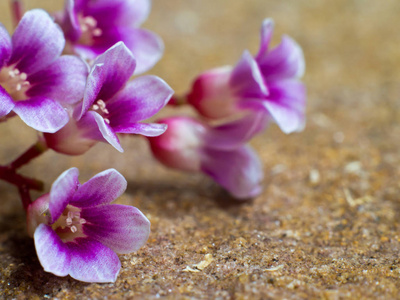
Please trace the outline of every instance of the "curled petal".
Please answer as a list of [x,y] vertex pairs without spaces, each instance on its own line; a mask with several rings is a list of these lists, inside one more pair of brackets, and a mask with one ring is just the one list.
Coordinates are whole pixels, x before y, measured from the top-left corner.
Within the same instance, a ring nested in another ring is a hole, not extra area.
[[119,126],[115,128],[114,127],[114,131],[118,133],[133,134],[138,134],[149,137],[154,137],[158,136],[162,134],[167,130],[167,125],[165,124],[151,123],[150,124],[146,123],[135,123],[137,124],[133,124],[125,126]]
[[103,206],[99,206],[92,208],[82,210],[81,215],[87,222],[83,228],[85,234],[105,245],[117,253],[129,253],[137,250],[145,244],[149,236],[150,230],[150,223],[146,217],[136,208],[130,206],[116,205]]
[[242,97],[246,97],[261,98],[269,93],[268,91],[261,73],[257,63],[248,51],[245,51],[242,56],[242,57],[234,69],[231,76],[230,81],[230,85],[233,90],[235,95]]
[[48,14],[44,10],[38,9],[27,11],[23,17],[17,27],[12,37],[13,50],[12,55],[7,65],[13,65],[22,72],[29,74],[33,73],[49,65],[59,57],[64,47],[65,43],[64,36],[60,28],[56,25]]
[[263,177],[262,165],[254,151],[249,147],[245,146],[233,151],[223,151],[207,149],[205,152],[206,156],[202,163],[202,171],[207,174],[236,198],[243,199],[254,197],[260,194],[262,189],[261,184]]
[[265,19],[263,22],[261,29],[261,41],[259,51],[257,55],[256,56],[256,60],[261,59],[268,52],[269,46],[273,33],[274,27],[274,23],[272,19]]
[[104,204],[108,204],[120,196],[126,189],[127,183],[124,177],[118,172],[114,169],[109,169],[98,174],[93,177],[88,181],[79,187],[77,191],[74,195],[69,204],[79,207],[83,208],[92,207]]
[[102,116],[95,112],[89,112],[86,114],[91,114],[94,118],[101,133],[103,137],[106,141],[120,152],[124,151],[121,146],[118,138],[115,131],[114,130],[108,123],[106,123]]
[[59,218],[66,207],[79,186],[79,182],[78,178],[79,174],[79,170],[76,168],[71,168],[61,174],[53,184],[51,188],[50,194],[49,209],[51,216],[51,223],[53,223]]
[[68,113],[66,111],[60,104],[48,98],[42,97],[34,97],[28,100],[20,101],[16,102],[13,111],[29,126],[39,131],[53,133],[57,131],[67,124],[69,119]]

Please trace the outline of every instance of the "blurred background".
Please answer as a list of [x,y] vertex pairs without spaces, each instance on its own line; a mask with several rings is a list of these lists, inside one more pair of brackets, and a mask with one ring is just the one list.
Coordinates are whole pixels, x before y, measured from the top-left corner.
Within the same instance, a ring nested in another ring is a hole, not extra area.
[[[44,179],[47,189],[59,174],[73,165],[81,170],[81,183],[100,171],[112,167],[121,172],[129,182],[128,191],[118,202],[137,206],[152,221],[152,232],[148,244],[136,254],[121,256],[123,269],[115,285],[82,284],[69,278],[58,278],[43,271],[38,263],[31,240],[25,237],[24,216],[15,188],[0,181],[0,294],[6,298],[86,296],[93,298],[107,296],[118,298],[122,294],[128,297],[180,297],[235,299],[252,299],[273,297],[338,299],[343,298],[398,298],[400,283],[399,253],[400,171],[400,114],[400,5],[400,1],[346,0],[329,1],[310,0],[267,1],[263,0],[230,1],[226,0],[154,0],[150,17],[142,26],[159,34],[165,42],[165,57],[148,73],[160,76],[179,94],[185,93],[197,74],[214,67],[235,64],[246,48],[253,54],[258,50],[260,25],[265,17],[273,18],[275,22],[273,45],[278,44],[283,33],[292,36],[303,48],[306,60],[305,82],[308,90],[307,125],[304,132],[285,136],[274,124],[251,143],[262,159],[265,175],[263,195],[245,203],[235,202],[209,179],[197,174],[185,174],[165,169],[152,158],[145,139],[124,136],[121,143],[126,152],[122,155],[106,144],[99,144],[83,156],[67,157],[50,151],[21,170],[24,174]],[[6,164],[36,141],[36,133],[15,118],[0,125],[0,164]],[[63,8],[63,1],[25,0],[26,9],[40,7],[52,12]],[[206,254],[212,254],[213,262],[199,273],[183,272],[186,267],[203,261]],[[12,32],[8,0],[0,1],[0,21]],[[176,114],[170,109],[166,109],[160,115]]]

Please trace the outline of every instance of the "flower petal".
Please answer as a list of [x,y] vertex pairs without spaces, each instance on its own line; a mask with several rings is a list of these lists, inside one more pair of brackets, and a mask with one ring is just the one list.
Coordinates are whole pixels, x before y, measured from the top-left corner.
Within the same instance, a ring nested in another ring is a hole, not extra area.
[[54,23],[52,19],[44,10],[38,9],[27,11],[23,17],[17,27],[12,37],[13,51],[8,65],[16,64],[17,69],[28,74],[33,73],[49,65],[59,57],[65,45],[65,40],[61,29]]
[[6,115],[13,109],[15,105],[14,102],[10,96],[2,86],[0,84],[0,117],[2,117]]
[[256,62],[249,52],[245,51],[242,56],[240,60],[233,70],[230,80],[230,84],[233,90],[235,95],[242,97],[262,98],[264,95],[268,95],[268,91],[263,79],[259,68]]
[[281,80],[274,82],[270,82],[269,86],[270,90],[270,94],[264,102],[263,100],[263,104],[271,115],[272,117],[284,133],[289,133],[303,130],[305,125],[306,88],[300,81],[294,80]]
[[86,235],[100,242],[114,251],[118,253],[129,253],[137,250],[144,245],[148,238],[150,233],[150,222],[137,208],[129,206],[113,204],[115,205],[107,205],[99,206],[87,209],[82,209],[81,216],[88,222],[83,226],[83,230]]
[[205,137],[205,145],[209,148],[223,150],[228,150],[240,147],[252,138],[258,133],[264,130],[269,119],[269,115],[265,113],[264,108],[261,111],[250,113],[239,119],[216,127],[210,128]]
[[127,47],[121,42],[119,42],[113,46],[95,60],[94,65],[88,77],[84,97],[82,114],[87,111],[96,99],[101,99],[106,102],[109,99],[116,93],[117,93],[133,74],[136,65],[134,57]]
[[135,71],[135,75],[140,74],[149,70],[160,60],[163,54],[164,50],[164,45],[162,39],[156,34],[148,30],[135,28],[122,27],[117,29],[117,33],[119,37],[119,40],[123,41],[133,54],[137,62],[137,65]]
[[1,24],[0,25],[0,68],[4,66],[8,61],[10,58],[12,50],[11,39],[11,38],[8,32],[5,27]]
[[67,243],[71,260],[69,274],[74,279],[86,282],[115,282],[121,267],[121,264],[118,257],[115,252],[98,242],[87,238],[78,238],[71,242]]
[[91,111],[86,114],[91,114],[94,118],[103,137],[106,141],[120,152],[122,153],[124,151],[120,144],[118,137],[113,129],[110,125],[106,123],[102,116],[101,117],[98,113]]
[[98,174],[93,177],[88,181],[79,187],[77,191],[74,195],[70,202],[70,204],[81,208],[92,207],[104,204],[108,204],[123,194],[127,187],[127,183],[124,177],[118,172],[114,169],[108,169]]
[[153,116],[166,105],[173,94],[173,90],[161,79],[155,76],[142,76],[131,81],[107,103],[107,108],[110,112],[109,119],[113,128],[122,125],[128,125],[143,120],[147,119]]
[[287,36],[283,36],[281,43],[275,48],[271,51],[263,56],[258,57],[257,61],[260,67],[264,79],[268,81],[273,80],[291,78],[299,78],[303,76],[305,69],[305,63],[304,56],[303,52],[301,48],[294,40]]
[[34,241],[37,254],[40,262],[45,271],[52,273],[58,276],[65,276],[69,274],[70,265],[71,261],[70,253],[67,245],[63,243],[58,235],[53,231],[51,227],[46,225],[42,223],[36,228],[34,235]]
[[213,119],[217,119],[231,116],[237,112],[236,105],[238,100],[233,93],[233,92],[229,84],[233,68],[230,66],[223,67],[212,69],[201,74],[197,77],[193,84],[191,92],[187,96],[187,102],[191,105],[203,116]]
[[114,128],[114,131],[118,133],[133,134],[138,134],[149,137],[154,137],[158,136],[162,134],[167,130],[167,125],[165,124],[151,123],[150,124],[144,123],[135,123],[137,124],[133,124],[126,126],[122,126],[122,125],[116,128]]
[[273,33],[274,27],[274,23],[272,19],[266,18],[263,22],[261,29],[261,41],[259,50],[257,55],[256,56],[256,60],[257,60],[263,57],[268,51],[269,46]]
[[136,0],[132,1],[120,0],[99,0],[95,1],[88,1],[87,5],[84,10],[84,14],[93,17],[98,23],[99,27],[104,28],[115,26],[125,26],[136,27],[141,25],[147,18],[150,12],[151,4],[151,0]]
[[49,210],[51,217],[51,223],[53,223],[59,218],[66,207],[72,198],[72,197],[80,185],[78,180],[79,172],[78,168],[70,168],[62,173],[52,185],[50,193]]
[[63,104],[74,104],[82,99],[86,83],[86,79],[88,75],[88,65],[80,59],[74,56],[62,56],[46,68],[28,77],[28,81],[30,82],[31,86],[27,93],[28,97],[41,96],[53,99]]
[[80,4],[73,0],[66,0],[65,5],[64,12],[61,12],[61,17],[56,19],[61,25],[65,34],[66,38],[72,41],[78,41],[82,33],[81,27],[80,26],[77,12],[81,10]]
[[52,133],[57,131],[61,128],[68,123],[69,118],[68,114],[60,104],[51,99],[43,97],[34,97],[28,100],[20,101],[16,102],[13,111],[29,126],[39,131]]
[[263,177],[262,165],[256,154],[249,146],[246,146],[233,151],[223,151],[207,149],[205,152],[206,156],[202,164],[202,171],[207,174],[236,198],[240,199],[244,199],[257,196],[261,193],[262,188],[260,184]]

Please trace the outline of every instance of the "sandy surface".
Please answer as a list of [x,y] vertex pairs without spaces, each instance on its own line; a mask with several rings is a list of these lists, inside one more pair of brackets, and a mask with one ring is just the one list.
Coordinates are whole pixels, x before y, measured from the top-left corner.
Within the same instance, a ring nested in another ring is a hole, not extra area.
[[[49,152],[24,169],[22,173],[46,180],[47,188],[62,171],[73,166],[80,168],[82,181],[107,168],[114,167],[126,177],[129,183],[127,193],[117,202],[137,206],[152,222],[152,231],[148,243],[136,253],[120,256],[122,269],[116,284],[89,284],[45,273],[39,264],[32,241],[25,234],[25,218],[15,188],[0,182],[0,298],[33,299],[51,298],[72,299],[87,297],[93,299],[147,298],[194,299],[264,299],[275,298],[298,299],[395,299],[399,297],[400,281],[400,235],[399,231],[400,195],[400,34],[400,2],[395,0],[380,1],[320,0],[267,1],[263,0],[230,1],[226,0],[154,0],[152,14],[144,26],[162,35],[166,45],[165,57],[150,73],[162,77],[179,93],[184,92],[196,74],[210,68],[236,62],[245,48],[254,53],[258,48],[260,24],[265,17],[273,17],[276,23],[275,45],[283,33],[293,36],[303,47],[307,64],[305,80],[308,90],[307,127],[303,133],[285,135],[274,125],[252,142],[262,160],[265,173],[264,192],[254,200],[244,203],[237,203],[210,180],[200,175],[184,174],[165,169],[151,158],[145,139],[127,137],[122,140],[125,154],[119,154],[108,145],[100,144],[81,157],[68,157]],[[16,119],[0,126],[0,163],[6,163],[35,141],[35,133]],[[28,7],[39,6],[54,10],[56,1],[31,0]],[[11,29],[6,2],[2,0],[0,7],[2,20]],[[162,115],[174,113],[167,109]]]

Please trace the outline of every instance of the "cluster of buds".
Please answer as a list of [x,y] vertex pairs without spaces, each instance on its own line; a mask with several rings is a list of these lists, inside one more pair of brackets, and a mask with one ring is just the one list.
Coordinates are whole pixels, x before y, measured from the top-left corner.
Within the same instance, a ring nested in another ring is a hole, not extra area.
[[[41,182],[18,174],[17,169],[48,149],[68,155],[82,155],[99,142],[107,143],[123,153],[118,134],[129,134],[146,136],[155,157],[166,166],[184,171],[205,173],[237,199],[247,199],[259,195],[262,190],[263,169],[256,153],[248,144],[253,137],[263,131],[272,120],[286,133],[303,130],[306,90],[299,79],[304,73],[304,60],[301,48],[290,37],[284,37],[280,45],[271,50],[269,46],[273,30],[273,22],[267,18],[262,25],[260,49],[254,57],[246,50],[235,67],[217,68],[200,74],[184,97],[173,96],[174,92],[161,78],[152,75],[136,76],[151,69],[163,55],[163,43],[159,36],[140,27],[150,12],[151,0],[66,0],[64,10],[51,15],[40,9],[29,10],[21,17],[12,38],[1,24],[0,29],[0,123],[17,116],[26,124],[40,133],[39,142],[7,166],[0,166],[0,178],[17,186],[27,215],[28,234],[33,237],[39,260],[45,270],[59,276],[69,275],[78,280],[89,282],[114,282],[122,266],[116,253],[128,253],[138,250],[147,241],[150,231],[150,222],[137,208],[111,203],[126,190],[126,180],[114,169],[103,171],[82,185],[78,181],[79,172],[75,167],[65,171],[53,184],[49,192],[31,202],[29,190],[42,188]],[[179,116],[168,117],[154,123],[143,122],[158,113],[166,104],[174,104],[178,98],[195,110],[199,117]]]

